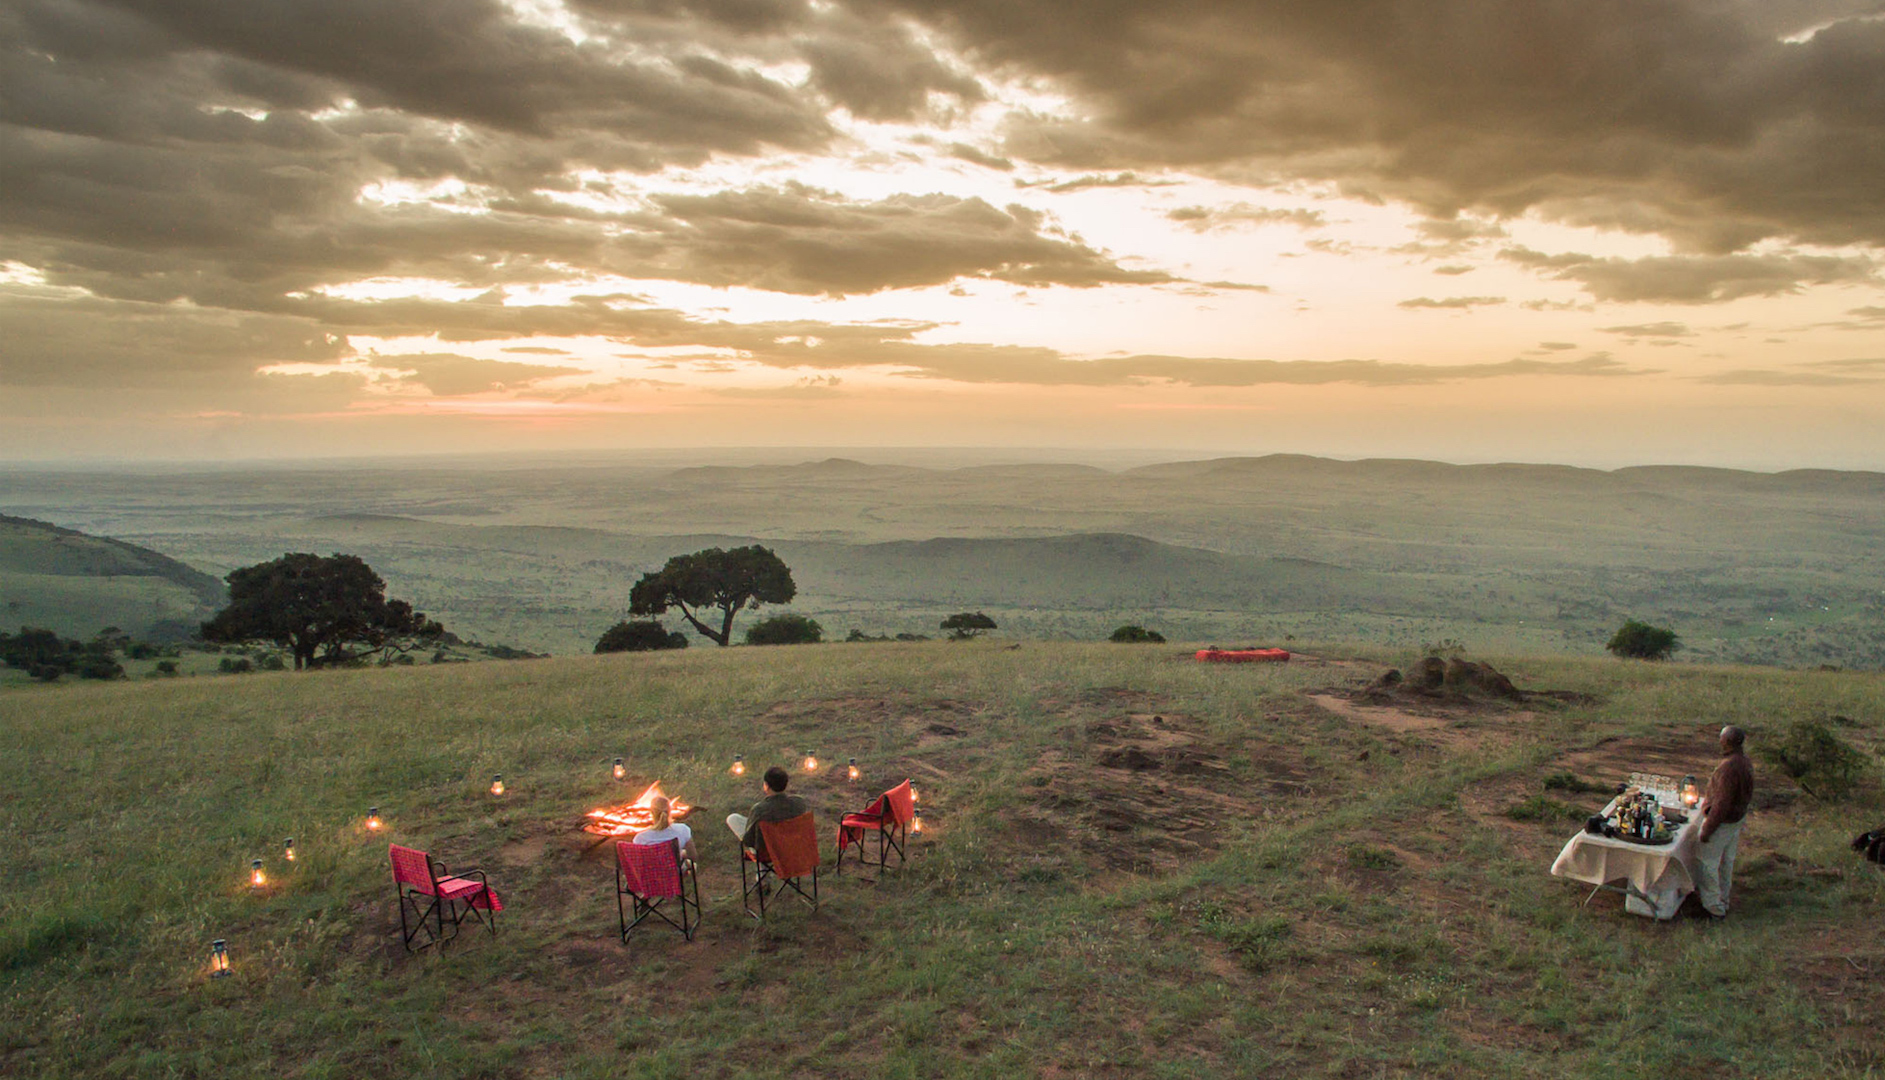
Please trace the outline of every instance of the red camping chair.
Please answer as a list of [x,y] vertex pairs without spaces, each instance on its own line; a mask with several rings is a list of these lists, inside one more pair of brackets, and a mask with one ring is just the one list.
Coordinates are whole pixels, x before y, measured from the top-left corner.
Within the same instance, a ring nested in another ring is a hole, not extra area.
[[[768,893],[775,888],[788,888],[815,911],[818,906],[818,870],[821,858],[818,848],[814,815],[808,812],[781,822],[763,821],[759,823],[759,850],[743,847],[741,865],[744,908],[749,915],[760,920],[765,917]],[[812,888],[807,893],[802,882],[808,874]],[[749,884],[747,871],[749,864],[755,871]]]
[[[889,854],[896,853],[900,865],[904,860],[908,826],[914,818],[915,802],[911,782],[907,779],[899,785],[879,795],[863,812],[843,814],[837,836],[838,859],[836,872],[841,873],[846,849],[854,844],[857,849],[856,862],[861,866],[887,867]],[[874,860],[866,855],[867,840],[873,835],[876,841],[876,852]]]
[[[616,888],[621,939],[625,944],[630,934],[651,914],[681,931],[686,940],[691,941],[700,921],[700,903],[698,885],[692,864],[681,858],[679,840],[643,845],[625,841],[616,841]],[[678,901],[680,921],[676,922],[662,907],[669,899]],[[624,897],[630,898],[630,903],[624,905]]]
[[454,938],[467,916],[481,923],[495,936],[495,914],[504,909],[498,895],[490,889],[484,871],[473,869],[450,875],[444,864],[415,849],[390,844],[389,855],[400,908],[402,943],[411,952],[415,938],[423,931],[429,940],[418,948],[442,945]]

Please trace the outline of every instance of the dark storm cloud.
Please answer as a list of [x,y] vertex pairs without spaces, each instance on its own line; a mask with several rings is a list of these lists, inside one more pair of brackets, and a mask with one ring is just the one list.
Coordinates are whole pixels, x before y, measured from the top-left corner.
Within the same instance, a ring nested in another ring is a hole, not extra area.
[[1175,166],[1332,179],[1351,191],[1403,198],[1443,216],[1467,207],[1502,216],[1558,205],[1663,233],[1692,249],[1720,253],[1768,235],[1831,244],[1885,241],[1885,22],[1846,18],[1797,43],[1780,39],[1844,16],[1879,13],[1877,1],[1767,4],[1736,0],[1363,0],[1318,5],[1279,0],[1175,0],[1155,5],[1107,0],[853,0],[858,8],[895,8],[942,31],[980,63],[1053,78],[1076,95],[1086,119],[1017,115],[1010,124],[1008,155],[1079,168]]
[[739,285],[790,293],[841,294],[941,284],[960,277],[979,276],[1031,286],[1050,285],[1090,286],[1111,283],[1163,283],[1178,280],[1163,272],[1126,270],[1092,247],[1044,234],[1048,224],[1040,213],[1015,204],[1001,210],[981,200],[942,195],[902,195],[867,204],[799,186],[695,196],[667,195],[655,200],[667,218],[679,225],[662,233],[670,251],[656,258],[667,276],[716,285]]
[[1636,259],[1602,258],[1573,253],[1550,255],[1517,246],[1501,252],[1501,257],[1561,280],[1577,281],[1596,299],[1615,301],[1644,301],[1692,304],[1717,303],[1753,296],[1771,296],[1797,292],[1807,285],[1877,281],[1877,265],[1866,258],[1796,255],[1663,256]]

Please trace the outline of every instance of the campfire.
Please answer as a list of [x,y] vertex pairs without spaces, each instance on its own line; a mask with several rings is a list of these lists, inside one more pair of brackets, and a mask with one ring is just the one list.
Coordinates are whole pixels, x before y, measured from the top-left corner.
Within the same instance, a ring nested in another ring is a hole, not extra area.
[[658,797],[667,797],[670,801],[670,818],[674,821],[683,821],[694,808],[676,797],[665,795],[658,782],[651,785],[633,802],[591,810],[586,815],[582,827],[584,832],[603,837],[628,837],[651,828],[653,824],[652,801]]

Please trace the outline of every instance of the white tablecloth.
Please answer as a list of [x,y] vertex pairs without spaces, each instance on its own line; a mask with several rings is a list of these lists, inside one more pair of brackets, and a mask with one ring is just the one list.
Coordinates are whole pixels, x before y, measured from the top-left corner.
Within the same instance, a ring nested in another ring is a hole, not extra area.
[[1662,919],[1672,918],[1686,896],[1695,889],[1688,867],[1694,863],[1700,814],[1693,814],[1670,843],[1662,845],[1645,845],[1580,831],[1568,841],[1551,867],[1551,874],[1597,886],[1627,878],[1626,909],[1635,914]]

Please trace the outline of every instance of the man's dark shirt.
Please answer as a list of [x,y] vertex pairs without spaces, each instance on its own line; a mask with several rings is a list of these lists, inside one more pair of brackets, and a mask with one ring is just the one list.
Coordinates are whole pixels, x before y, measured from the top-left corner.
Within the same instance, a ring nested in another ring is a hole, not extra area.
[[763,855],[760,846],[759,823],[766,821],[778,822],[792,819],[810,811],[811,807],[807,800],[800,796],[788,793],[776,793],[767,795],[753,805],[747,815],[748,825],[742,840],[743,846],[751,847]]
[[1747,812],[1753,791],[1753,780],[1750,761],[1744,753],[1737,751],[1725,757],[1712,776],[1706,794],[1707,803],[1703,823],[1703,830],[1711,835],[1718,826],[1741,821]]

